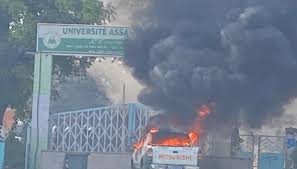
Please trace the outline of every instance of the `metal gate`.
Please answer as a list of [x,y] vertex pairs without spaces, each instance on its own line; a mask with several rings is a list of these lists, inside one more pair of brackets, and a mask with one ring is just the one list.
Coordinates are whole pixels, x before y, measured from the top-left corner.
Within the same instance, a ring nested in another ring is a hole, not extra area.
[[128,105],[123,105],[83,110],[59,113],[50,115],[49,122],[50,127],[49,136],[49,150],[53,151],[76,152],[127,152],[131,138],[139,139],[142,128],[146,126],[151,114],[150,109],[138,104],[130,104]]
[[258,169],[280,169],[284,168],[285,154],[285,137],[273,136],[261,136],[259,137],[258,154]]
[[247,158],[253,160],[254,158],[254,145],[255,147],[254,135],[241,135],[240,138],[241,139],[240,142],[240,150],[237,157],[242,158]]

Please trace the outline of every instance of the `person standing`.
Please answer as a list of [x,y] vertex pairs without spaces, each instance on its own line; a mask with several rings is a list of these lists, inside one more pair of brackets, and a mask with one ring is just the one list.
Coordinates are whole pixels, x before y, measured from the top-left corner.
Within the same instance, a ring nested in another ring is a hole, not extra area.
[[15,109],[10,105],[8,105],[4,113],[2,121],[2,125],[1,132],[0,134],[2,138],[0,139],[6,139],[9,133],[12,129],[13,126],[15,122],[15,118],[16,114],[15,113]]

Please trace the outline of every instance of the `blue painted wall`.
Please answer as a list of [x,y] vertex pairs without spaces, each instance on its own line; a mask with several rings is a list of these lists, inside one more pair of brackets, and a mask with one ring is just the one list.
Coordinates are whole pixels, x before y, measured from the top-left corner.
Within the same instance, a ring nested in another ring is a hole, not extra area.
[[259,153],[259,165],[258,163],[259,169],[283,169],[284,167],[284,154],[280,153]]
[[4,168],[4,164],[5,152],[5,142],[0,142],[0,169],[3,169]]

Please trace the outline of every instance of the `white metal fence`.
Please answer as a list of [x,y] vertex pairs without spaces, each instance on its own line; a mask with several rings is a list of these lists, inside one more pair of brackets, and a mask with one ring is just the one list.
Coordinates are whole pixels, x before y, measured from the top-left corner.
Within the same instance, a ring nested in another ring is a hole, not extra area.
[[50,126],[49,137],[49,150],[53,151],[76,152],[124,152],[128,151],[129,144],[132,138],[136,140],[139,139],[142,128],[146,126],[150,116],[150,110],[142,105],[123,105],[83,110],[68,112],[53,114],[50,117],[49,122]]

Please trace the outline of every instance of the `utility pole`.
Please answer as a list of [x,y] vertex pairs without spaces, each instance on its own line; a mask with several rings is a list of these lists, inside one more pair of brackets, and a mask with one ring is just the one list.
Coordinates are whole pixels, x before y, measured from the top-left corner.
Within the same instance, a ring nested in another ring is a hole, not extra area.
[[123,83],[123,92],[122,90],[123,94],[122,98],[123,104],[124,106],[126,103],[125,98],[126,100],[125,96],[126,98],[126,90],[125,83]]

